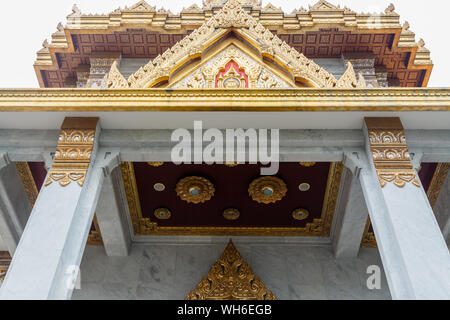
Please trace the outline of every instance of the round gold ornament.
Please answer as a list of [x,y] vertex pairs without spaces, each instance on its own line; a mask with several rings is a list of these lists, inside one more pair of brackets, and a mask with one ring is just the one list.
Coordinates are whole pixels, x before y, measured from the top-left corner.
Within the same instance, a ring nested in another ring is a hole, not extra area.
[[170,219],[171,215],[171,213],[169,209],[165,208],[157,208],[154,212],[155,217],[158,219],[162,220],[166,220]]
[[240,211],[234,208],[229,208],[225,210],[224,209],[223,215],[225,219],[233,221],[239,219],[240,215]]
[[283,180],[279,178],[271,176],[267,176],[256,179],[252,182],[249,187],[248,191],[251,198],[256,202],[265,204],[274,203],[284,198],[287,192],[287,187]]
[[195,203],[193,204],[203,203],[209,200],[214,196],[215,190],[214,185],[207,179],[203,177],[191,176],[180,180],[177,184],[176,188],[176,192],[179,197],[183,200],[189,203]]
[[305,220],[309,215],[309,211],[305,209],[301,208],[297,209],[292,212],[292,217],[296,220]]

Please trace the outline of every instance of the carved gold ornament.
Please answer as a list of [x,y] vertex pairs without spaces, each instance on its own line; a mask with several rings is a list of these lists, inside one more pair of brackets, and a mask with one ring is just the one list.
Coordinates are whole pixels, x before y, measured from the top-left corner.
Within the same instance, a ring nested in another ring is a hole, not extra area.
[[311,167],[316,165],[316,162],[299,162],[300,165],[304,167]]
[[398,187],[403,187],[410,182],[417,187],[421,187],[412,165],[406,142],[406,138],[402,124],[399,118],[364,118],[367,125],[370,147],[374,164],[379,180],[381,186],[384,187],[391,182]]
[[[203,73],[206,80],[206,88],[214,88],[217,79],[217,88],[246,88],[246,80],[242,73],[248,76],[248,88],[256,88],[258,80],[262,70],[261,66],[251,64],[244,54],[233,45],[228,46],[224,52],[211,66],[205,67]],[[227,72],[222,75],[221,73],[225,70],[230,63],[232,64]],[[238,67],[242,72],[238,72],[234,67]]]
[[283,199],[287,192],[287,187],[283,180],[279,178],[271,176],[267,176],[256,179],[252,182],[249,187],[248,191],[251,198],[256,202],[265,204],[274,203]]
[[171,212],[169,209],[165,208],[156,208],[154,212],[154,216],[158,219],[163,220],[167,220],[171,218]]
[[292,212],[292,217],[296,220],[303,220],[307,219],[309,215],[309,211],[305,209],[301,208],[297,209]]
[[58,182],[63,187],[68,186],[71,182],[75,182],[83,187],[91,159],[91,154],[93,150],[96,127],[98,122],[98,118],[66,118],[62,126],[58,141],[58,145],[56,151],[53,164],[44,186],[51,185],[53,181]]
[[209,200],[214,196],[215,190],[214,185],[207,179],[203,177],[191,176],[192,177],[187,177],[179,181],[176,186],[176,192],[179,197],[183,200],[187,202],[196,204],[203,203]]
[[264,284],[259,277],[255,275],[250,267],[237,250],[231,239],[219,260],[214,263],[207,276],[204,276],[196,288],[189,293],[185,300],[276,300],[275,296]]
[[235,167],[239,165],[239,162],[235,162],[233,163],[229,162],[225,162],[224,165],[228,167]]
[[240,216],[240,213],[238,209],[233,208],[229,208],[229,209],[224,210],[223,215],[225,219],[233,221],[236,220],[238,220]]
[[160,167],[164,165],[164,162],[147,162],[147,164],[153,167]]

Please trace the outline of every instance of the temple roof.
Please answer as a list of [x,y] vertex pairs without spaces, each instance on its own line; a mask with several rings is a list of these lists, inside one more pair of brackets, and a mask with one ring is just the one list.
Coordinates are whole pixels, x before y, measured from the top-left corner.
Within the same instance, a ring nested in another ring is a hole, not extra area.
[[[424,40],[416,42],[414,33],[410,31],[409,22],[402,25],[393,5],[389,6],[382,14],[357,13],[345,7],[341,8],[326,1],[321,0],[307,9],[301,7],[288,14],[270,3],[263,7],[259,0],[237,0],[242,4],[247,13],[263,26],[273,32],[283,41],[308,58],[337,58],[344,52],[367,51],[375,55],[376,65],[386,67],[389,78],[399,82],[399,86],[426,86],[433,66],[429,51],[424,46]],[[221,10],[226,0],[205,0],[202,8],[194,4],[175,14],[162,8],[158,9],[142,1],[128,8],[119,8],[108,14],[95,15],[82,13],[78,7],[74,6],[65,26],[60,23],[50,42],[44,40],[43,47],[38,53],[35,68],[41,87],[60,87],[65,86],[76,77],[76,68],[89,64],[89,57],[92,53],[119,52],[125,57],[153,59],[201,26]]]

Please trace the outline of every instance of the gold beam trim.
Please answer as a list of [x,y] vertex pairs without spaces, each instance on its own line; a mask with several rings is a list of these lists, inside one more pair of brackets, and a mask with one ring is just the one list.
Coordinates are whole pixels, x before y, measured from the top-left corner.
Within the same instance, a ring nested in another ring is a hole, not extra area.
[[139,199],[139,193],[136,180],[133,163],[129,162],[121,163],[122,175],[130,213],[134,231],[136,235],[193,235],[216,236],[319,236],[328,237],[330,234],[331,226],[335,210],[343,168],[342,163],[331,163],[329,172],[321,217],[301,228],[265,227],[164,227],[160,226],[149,218],[144,218],[142,214],[142,210]]
[[234,90],[222,89],[180,89],[176,90],[156,89],[123,89],[111,90],[89,89],[0,89],[0,112],[119,112],[150,111],[154,112],[197,111],[272,112],[284,112],[305,111],[310,112],[375,111],[450,111],[450,93],[449,89],[431,88],[388,88],[366,89],[307,89],[238,89]]
[[275,296],[270,289],[267,289],[265,285],[253,271],[246,261],[242,257],[230,239],[230,241],[219,260],[214,263],[208,274],[200,282],[195,289],[190,292],[185,300],[276,300]]

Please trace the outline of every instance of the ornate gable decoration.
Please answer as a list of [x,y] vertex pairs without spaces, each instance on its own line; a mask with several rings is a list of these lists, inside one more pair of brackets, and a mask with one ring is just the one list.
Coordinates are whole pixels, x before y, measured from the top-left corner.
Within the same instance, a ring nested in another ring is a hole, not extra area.
[[[228,0],[221,10],[200,27],[140,69],[128,79],[128,87],[133,88],[150,88],[163,81],[169,80],[172,72],[175,68],[194,58],[200,57],[204,49],[221,37],[228,33],[228,29],[232,28],[238,34],[257,46],[263,56],[269,58],[290,71],[294,78],[305,79],[314,87],[331,88],[337,87],[344,88],[355,88],[362,83],[357,81],[353,68],[349,66],[343,79],[338,80],[331,74],[317,64],[300,53],[283,41],[246,12],[243,8],[240,0]],[[108,78],[108,88],[127,88],[123,81],[116,81],[118,76],[115,70]]]
[[243,259],[231,240],[219,260],[215,262],[207,276],[204,276],[195,290],[191,291],[185,300],[276,300],[275,296],[253,272],[249,265]]
[[225,49],[193,73],[185,78],[177,82],[172,88],[178,89],[218,88],[230,88],[234,89],[241,88],[291,88],[292,86],[287,83],[258,63],[250,58],[233,44],[231,44]]

